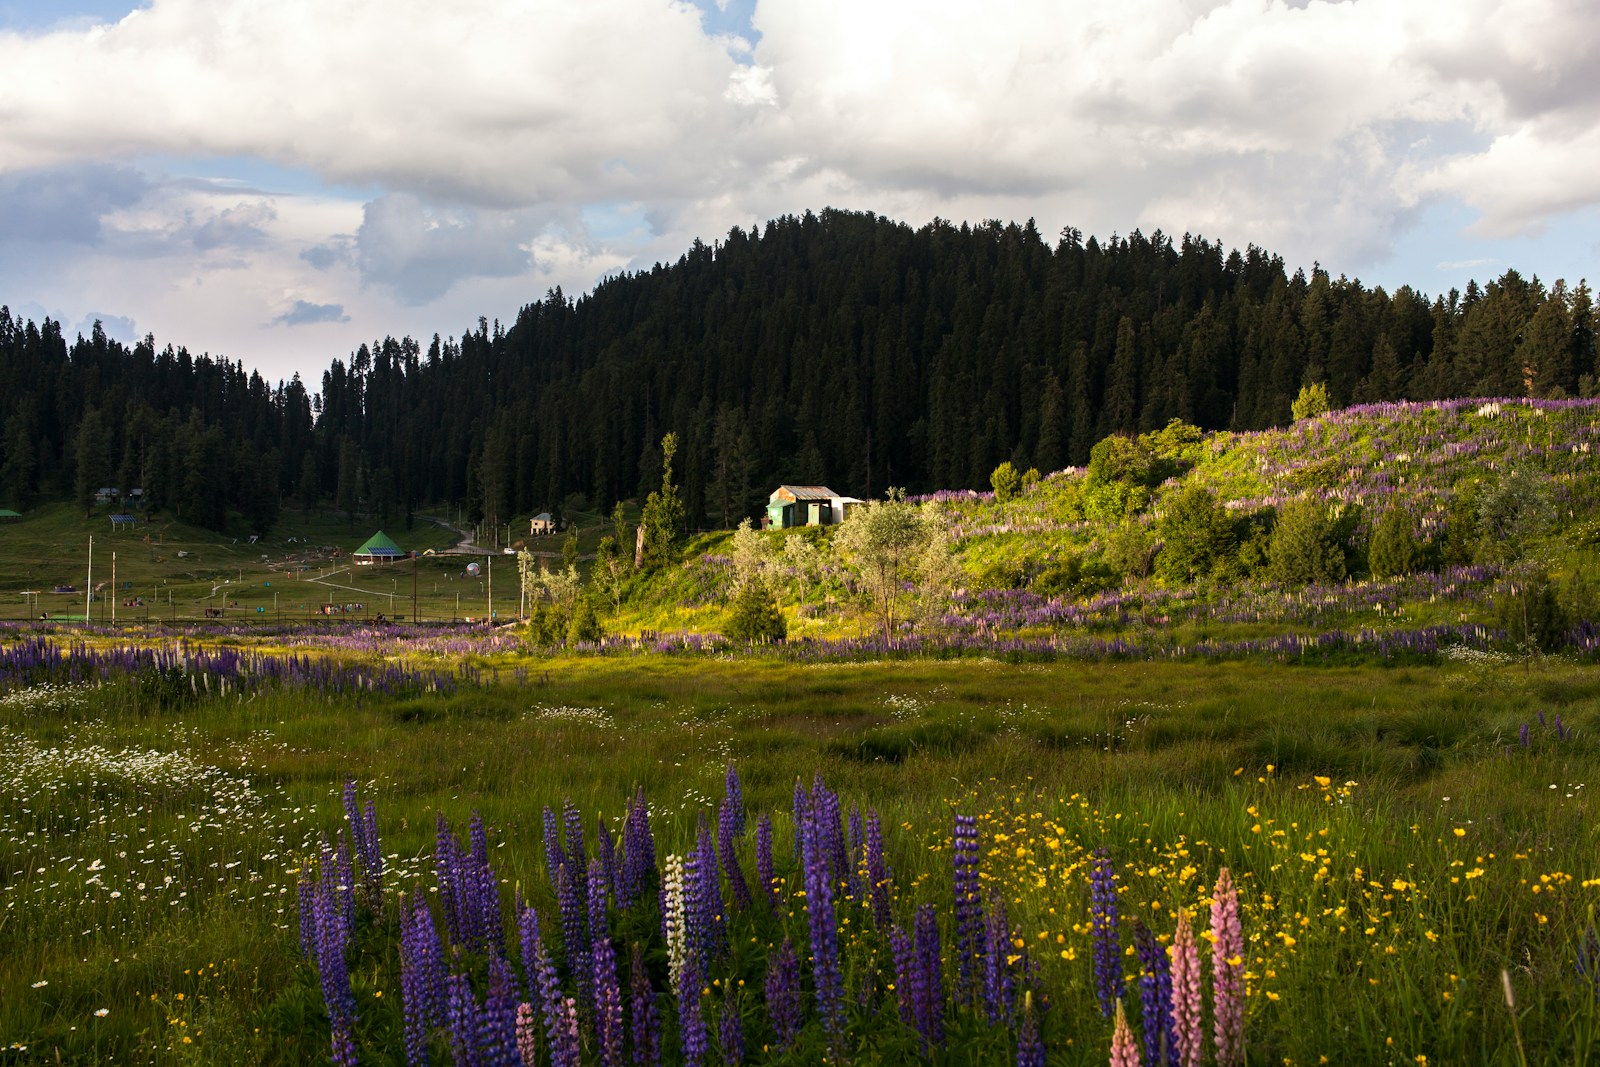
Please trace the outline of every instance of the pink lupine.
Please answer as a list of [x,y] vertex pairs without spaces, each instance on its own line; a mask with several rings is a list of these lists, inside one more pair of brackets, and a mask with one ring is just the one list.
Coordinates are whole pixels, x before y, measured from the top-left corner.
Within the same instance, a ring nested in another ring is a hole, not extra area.
[[1110,1067],[1142,1067],[1142,1059],[1137,1042],[1127,1020],[1123,1001],[1119,999],[1115,1003],[1115,1022],[1110,1054]]
[[1223,1067],[1244,1063],[1243,940],[1237,893],[1229,871],[1225,866],[1220,872],[1214,891],[1211,911],[1214,1032],[1218,1064]]
[[1172,951],[1172,1012],[1176,1046],[1180,1067],[1200,1067],[1203,1047],[1202,998],[1199,952],[1187,910],[1180,907]]

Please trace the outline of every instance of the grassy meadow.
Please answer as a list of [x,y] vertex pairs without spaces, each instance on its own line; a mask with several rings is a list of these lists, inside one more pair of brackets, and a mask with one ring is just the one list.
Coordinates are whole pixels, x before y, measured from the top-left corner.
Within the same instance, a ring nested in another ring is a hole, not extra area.
[[[1106,848],[1117,872],[1127,976],[1139,974],[1127,927],[1136,917],[1168,944],[1179,907],[1202,929],[1219,868],[1233,871],[1243,918],[1248,1063],[1586,1063],[1600,1034],[1594,971],[1578,968],[1600,884],[1590,777],[1600,780],[1600,676],[1587,666],[1468,653],[1417,666],[1293,667],[1255,661],[1022,665],[979,659],[798,665],[760,658],[504,657],[526,668],[527,685],[464,686],[449,696],[334,698],[291,687],[225,695],[157,689],[133,679],[12,687],[0,707],[0,1062],[306,1063],[328,1060],[329,1026],[315,967],[300,954],[297,881],[324,836],[344,826],[341,791],[347,775],[377,807],[389,907],[357,918],[350,960],[361,1062],[404,1063],[395,893],[431,891],[438,814],[459,833],[480,813],[508,924],[518,891],[545,916],[545,939],[561,940],[542,842],[542,811],[569,798],[584,814],[592,847],[596,815],[615,827],[635,786],[647,795],[659,855],[691,848],[698,819],[722,800],[727,764],[737,765],[750,818],[772,813],[777,905],[733,913],[707,1011],[739,1008],[751,1062],[817,1063],[825,1049],[814,1016],[788,1051],[777,1051],[759,996],[767,947],[790,936],[806,960],[806,917],[790,830],[795,781],[821,774],[844,807],[880,815],[900,923],[928,902],[948,925],[954,815],[978,818],[983,884],[1004,906],[1051,1064],[1105,1063],[1111,1032],[1094,995],[1088,883],[1092,851]],[[844,1060],[901,1063],[921,1055],[913,1033],[895,1017],[881,939],[857,901],[840,902],[848,1023]],[[1014,1063],[1016,1029],[952,1007],[938,1063]],[[654,898],[616,920],[622,937],[661,940]],[[738,850],[747,873],[755,850],[748,829]],[[450,1048],[435,1034],[434,1063]]]

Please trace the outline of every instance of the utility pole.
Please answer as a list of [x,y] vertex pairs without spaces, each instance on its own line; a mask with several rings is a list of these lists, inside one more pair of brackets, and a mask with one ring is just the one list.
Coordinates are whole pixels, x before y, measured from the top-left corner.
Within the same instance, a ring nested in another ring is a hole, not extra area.
[[488,557],[487,574],[488,612],[488,621],[489,625],[493,625],[492,575],[492,563],[493,557]]
[[117,595],[116,578],[116,554],[113,550],[112,557],[111,584],[113,588],[110,608],[111,618],[111,623],[115,626],[116,618],[116,599]]
[[417,577],[418,555],[414,549],[412,555],[413,568],[412,569],[412,618],[414,626],[418,621],[417,608]]
[[89,625],[92,599],[92,564],[93,536],[89,535],[88,558],[85,597],[85,625]]

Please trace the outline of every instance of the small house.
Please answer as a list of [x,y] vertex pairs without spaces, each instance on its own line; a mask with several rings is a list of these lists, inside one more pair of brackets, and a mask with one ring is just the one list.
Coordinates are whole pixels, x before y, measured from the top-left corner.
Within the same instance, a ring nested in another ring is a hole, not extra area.
[[353,562],[358,565],[388,564],[408,557],[406,553],[380,530],[352,554]]
[[781,485],[770,495],[767,510],[766,528],[778,529],[805,526],[831,525],[844,521],[846,504],[855,499],[841,496],[826,486]]
[[546,536],[556,533],[556,523],[551,513],[543,512],[530,519],[530,536]]
[[11,523],[20,521],[22,517],[20,513],[16,511],[8,509],[0,509],[0,523]]

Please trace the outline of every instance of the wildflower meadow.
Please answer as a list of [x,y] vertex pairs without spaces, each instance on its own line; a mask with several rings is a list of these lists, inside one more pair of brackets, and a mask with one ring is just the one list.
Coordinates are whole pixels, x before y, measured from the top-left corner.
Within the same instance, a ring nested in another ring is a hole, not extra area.
[[1600,944],[1592,909],[1600,889],[1589,798],[1600,688],[1581,661],[1529,661],[1469,650],[1415,664],[1289,665],[1266,658],[1125,661],[592,655],[540,659],[487,649],[476,668],[435,678],[425,639],[387,684],[348,685],[335,665],[372,672],[383,661],[333,657],[323,670],[229,666],[211,653],[123,664],[19,649],[1,697],[0,1053],[16,1062],[601,1064],[846,1063],[1056,1064],[1571,1063],[1591,1059],[1600,1005]]

